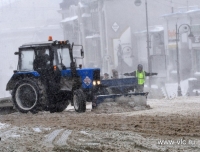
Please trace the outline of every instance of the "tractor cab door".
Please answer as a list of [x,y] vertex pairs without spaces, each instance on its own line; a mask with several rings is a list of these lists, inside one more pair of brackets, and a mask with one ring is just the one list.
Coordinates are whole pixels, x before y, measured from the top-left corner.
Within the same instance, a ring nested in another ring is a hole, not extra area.
[[71,65],[71,60],[69,52],[69,49],[65,47],[59,47],[55,50],[54,55],[54,62],[53,64],[60,70],[62,75],[60,83],[61,90],[65,90],[70,91],[72,90],[72,87],[73,79],[71,75],[71,70],[70,63]]
[[71,61],[69,53],[69,49],[68,48],[60,47],[58,48],[54,51],[54,62],[53,64],[57,66],[60,70],[63,70],[70,69],[70,65]]
[[52,88],[52,89],[59,83],[60,75],[60,71],[59,73],[58,69],[54,69],[53,65],[53,61],[54,61],[52,48],[48,47],[38,47],[36,48],[35,49],[35,58],[33,63],[34,67],[34,70],[38,72],[40,75],[41,80],[46,84],[47,84],[48,88]]

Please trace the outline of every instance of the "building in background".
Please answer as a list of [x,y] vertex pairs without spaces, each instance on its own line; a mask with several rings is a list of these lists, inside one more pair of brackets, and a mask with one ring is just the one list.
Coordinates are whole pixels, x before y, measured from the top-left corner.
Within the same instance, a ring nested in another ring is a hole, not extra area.
[[[197,18],[192,18],[191,14],[195,14],[195,16],[198,15],[197,10],[199,10],[198,7],[193,7],[195,8],[191,8],[192,10],[183,9],[183,7],[179,12],[163,15],[163,17],[165,20],[164,29],[165,27],[165,38],[166,48],[168,56],[168,63],[169,63],[168,67],[169,77],[173,78],[176,82],[177,68],[177,59],[176,38],[176,32],[177,32],[179,31],[178,39],[178,43],[180,60],[180,69],[181,79],[183,80],[189,78],[194,75],[193,74],[196,66],[193,60],[194,44],[194,37],[191,42],[191,40],[188,36],[189,32],[187,28],[186,30],[184,24],[185,24],[189,25],[193,34],[195,35],[198,34],[194,31],[195,27],[194,23],[197,22]],[[176,23],[177,25],[178,30],[176,31]]]
[[[178,41],[179,52],[180,62],[180,76],[181,80],[184,80],[190,78],[188,82],[189,84],[188,92],[190,95],[196,93],[196,91],[200,92],[200,38],[199,40],[200,34],[200,23],[199,25],[200,9],[197,6],[186,8],[181,8],[179,12],[163,15],[165,22],[164,26],[165,32],[165,41],[167,50],[168,58],[168,68],[169,78],[173,78],[168,80],[173,83],[173,81],[177,82],[177,59],[176,38],[176,23],[179,30]],[[190,31],[191,28],[191,31],[194,36],[193,38],[189,38],[188,35]],[[190,29],[185,28],[184,24],[188,24]]]
[[[146,32],[144,30],[146,27],[145,6],[144,2],[140,7],[136,7],[133,0],[115,0],[111,1],[107,0],[78,0],[67,7],[61,7],[61,12],[63,18],[61,22],[64,28],[64,36],[74,42],[83,44],[85,52],[85,62],[84,60],[85,67],[100,67],[103,75],[103,73],[108,73],[112,75],[112,69],[117,69],[120,75],[126,72],[134,71],[139,63],[143,64],[145,70],[148,70]],[[193,30],[198,30],[198,21],[199,23],[198,14],[198,6],[178,8],[178,3],[174,3],[174,7],[165,7],[168,5],[161,5],[165,2],[160,3],[152,1],[153,2],[148,2],[148,10],[151,46],[150,51],[151,71],[161,74],[159,77],[165,78],[169,82],[177,82],[177,62],[176,39],[176,22],[179,27],[182,24],[189,24]],[[195,33],[196,40],[190,40],[187,36],[188,33],[183,33],[180,28],[179,40],[180,62],[181,79],[183,80],[198,75],[198,53],[199,48],[198,43],[198,32]],[[191,4],[196,4],[196,1],[190,1]],[[64,4],[67,0],[63,0]],[[161,27],[154,25],[162,25]]]
[[[91,66],[100,67],[103,75],[103,73],[108,73],[112,75],[111,70],[115,69],[121,74],[132,71],[136,69],[139,62],[138,58],[137,42],[137,38],[134,33],[137,31],[140,31],[144,29],[146,24],[145,15],[145,9],[144,2],[140,7],[136,7],[133,0],[118,0],[114,1],[102,0],[80,0],[75,2],[71,5],[67,7],[61,7],[61,11],[63,19],[61,22],[63,25],[64,33],[65,37],[70,39],[70,40],[84,45],[85,53],[85,66],[89,67]],[[159,16],[155,17],[155,15],[149,10],[149,15],[151,18],[150,24],[155,25],[153,24],[158,23]],[[139,57],[145,58],[146,52]],[[155,7],[159,9],[157,10],[162,12],[162,9],[157,6]],[[67,0],[63,0],[61,4],[65,4]],[[150,4],[151,8],[152,8],[155,2]],[[143,49],[146,51],[146,48]]]
[[195,9],[197,10],[189,11],[187,13],[188,17],[190,20],[190,22],[191,30],[194,36],[194,38],[192,38],[190,45],[191,51],[191,55],[192,65],[191,74],[193,78],[196,78],[189,81],[189,86],[188,93],[191,94],[195,94],[195,95],[200,93],[200,9]]

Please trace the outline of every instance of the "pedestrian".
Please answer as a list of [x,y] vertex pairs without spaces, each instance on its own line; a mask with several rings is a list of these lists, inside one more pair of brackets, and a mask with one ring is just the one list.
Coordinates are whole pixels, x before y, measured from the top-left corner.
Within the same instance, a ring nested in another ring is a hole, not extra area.
[[136,71],[130,73],[126,73],[123,75],[128,76],[133,76],[137,77],[138,81],[138,83],[135,91],[136,93],[140,93],[143,92],[144,88],[144,85],[146,76],[150,76],[157,75],[157,73],[147,73],[147,72],[143,70],[143,66],[140,64],[139,64]]
[[109,78],[109,74],[108,73],[104,73],[103,81],[104,80],[110,79]]
[[113,77],[111,78],[116,79],[118,79],[119,78],[118,71],[114,69],[112,69]]

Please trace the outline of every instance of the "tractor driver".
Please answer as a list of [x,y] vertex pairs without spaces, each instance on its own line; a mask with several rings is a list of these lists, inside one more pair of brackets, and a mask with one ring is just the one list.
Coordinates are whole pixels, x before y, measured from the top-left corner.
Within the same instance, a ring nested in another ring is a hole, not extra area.
[[44,69],[43,70],[48,68],[48,64],[47,64],[50,59],[48,54],[44,53],[47,51],[44,49],[38,51],[38,55],[37,55],[35,60],[34,61],[34,70],[38,71],[36,70],[40,69],[38,70],[42,69],[40,70]]
[[145,71],[143,71],[143,66],[140,64],[139,64],[136,71],[130,73],[126,73],[123,75],[128,76],[134,76],[138,78],[138,83],[135,91],[136,93],[140,93],[143,92],[144,88],[145,78],[146,76],[150,76],[157,75],[157,73],[148,73]]

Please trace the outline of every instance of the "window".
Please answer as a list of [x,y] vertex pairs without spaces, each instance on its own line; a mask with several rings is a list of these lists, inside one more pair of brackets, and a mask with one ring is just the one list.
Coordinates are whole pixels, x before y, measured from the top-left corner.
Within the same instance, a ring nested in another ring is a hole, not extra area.
[[196,53],[196,71],[199,72],[200,72],[200,50],[197,50]]
[[24,50],[22,51],[21,52],[21,56],[20,54],[21,60],[21,69],[19,70],[24,71],[32,71],[33,69],[33,62],[35,58],[34,50]]
[[66,67],[70,67],[70,62],[71,64],[69,53],[69,49],[68,49],[64,48],[66,49],[61,50],[61,52],[63,59],[63,63]]
[[61,61],[63,65],[65,65],[66,68],[70,68],[70,64],[71,62],[69,54],[69,49],[65,48],[61,49],[58,49],[56,53],[55,51],[54,57],[55,61],[54,60],[54,65],[61,65]]
[[174,49],[170,49],[169,52],[169,63],[170,61],[169,65],[170,64],[172,69],[170,70],[177,70],[177,51]]

